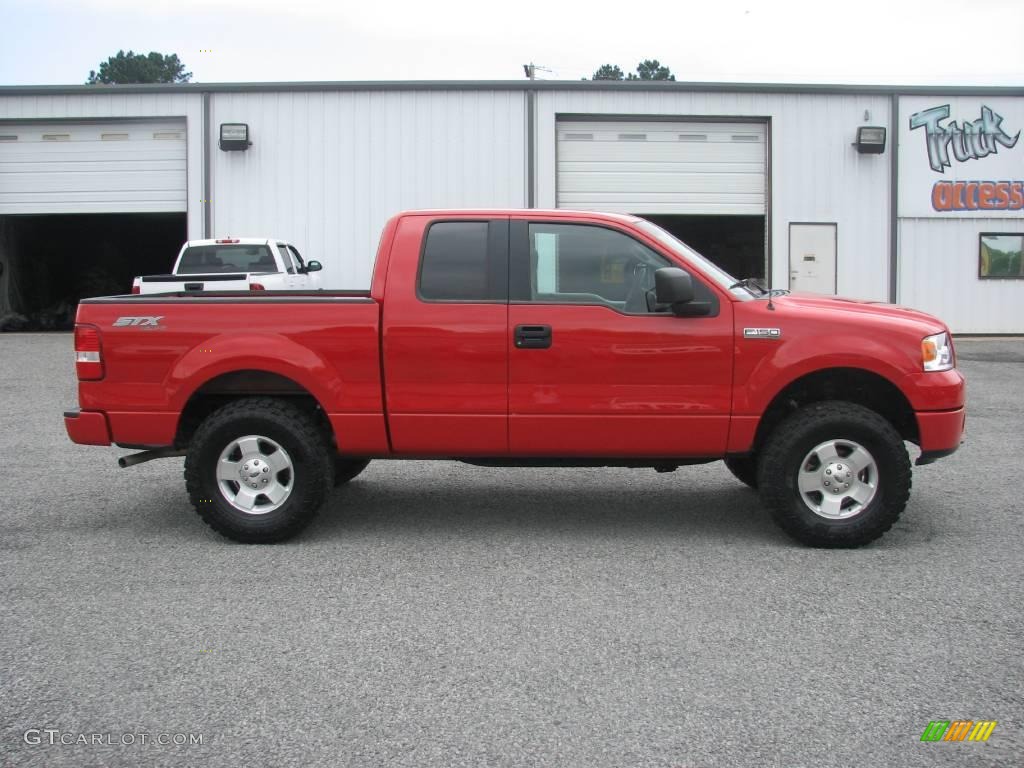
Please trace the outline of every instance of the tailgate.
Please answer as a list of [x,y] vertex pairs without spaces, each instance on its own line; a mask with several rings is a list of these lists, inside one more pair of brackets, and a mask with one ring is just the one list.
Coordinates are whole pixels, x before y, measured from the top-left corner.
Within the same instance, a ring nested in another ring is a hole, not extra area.
[[212,273],[208,274],[182,275],[152,275],[140,277],[140,292],[144,294],[203,291],[236,291],[249,289],[249,279],[247,273],[231,273],[227,274]]

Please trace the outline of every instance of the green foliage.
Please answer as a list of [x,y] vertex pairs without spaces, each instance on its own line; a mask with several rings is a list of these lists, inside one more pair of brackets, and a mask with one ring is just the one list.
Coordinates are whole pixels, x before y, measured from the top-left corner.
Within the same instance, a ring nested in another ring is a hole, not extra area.
[[640,62],[637,66],[637,76],[630,76],[629,79],[675,81],[675,77],[667,66],[663,66],[657,59],[650,59]]
[[191,81],[192,73],[185,71],[185,67],[176,54],[165,55],[152,51],[148,55],[136,54],[130,50],[126,53],[120,49],[116,55],[101,63],[98,72],[91,70],[86,84],[172,83],[183,83]]
[[616,65],[608,64],[604,64],[599,69],[594,72],[592,80],[614,80],[618,81],[624,79],[623,71]]
[[667,66],[662,65],[657,59],[647,59],[637,65],[636,73],[631,72],[625,75],[618,65],[605,64],[595,71],[592,77],[593,80],[626,80],[631,81],[652,80],[675,81],[675,77]]

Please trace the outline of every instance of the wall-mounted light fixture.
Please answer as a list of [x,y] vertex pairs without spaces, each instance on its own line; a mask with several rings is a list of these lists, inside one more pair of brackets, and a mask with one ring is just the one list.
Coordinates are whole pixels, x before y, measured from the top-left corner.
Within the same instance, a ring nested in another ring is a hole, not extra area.
[[881,154],[885,151],[886,137],[886,128],[877,126],[860,126],[857,131],[856,140],[853,145],[859,154]]
[[220,137],[219,146],[222,151],[246,150],[250,147],[252,143],[249,138],[249,128],[247,124],[241,123],[225,123],[220,125]]

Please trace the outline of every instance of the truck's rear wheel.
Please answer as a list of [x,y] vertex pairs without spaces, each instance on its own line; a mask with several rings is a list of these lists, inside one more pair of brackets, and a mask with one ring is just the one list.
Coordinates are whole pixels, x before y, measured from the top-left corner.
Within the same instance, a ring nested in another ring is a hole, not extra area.
[[334,486],[338,487],[352,480],[364,471],[370,463],[370,459],[351,459],[340,456],[336,456],[334,460]]
[[193,435],[185,461],[186,485],[193,505],[199,514],[212,528],[228,538],[247,543],[270,543],[290,538],[308,525],[323,502],[333,475],[333,467],[325,438],[307,413],[293,404],[269,398],[249,398],[230,403],[208,416]]
[[728,470],[739,480],[751,488],[758,489],[757,471],[758,467],[757,456],[752,454],[745,456],[732,456],[724,458],[724,463]]
[[878,538],[891,528],[907,505],[911,484],[910,460],[901,437],[887,420],[864,406],[842,401],[828,401],[812,404],[796,412],[780,423],[766,442],[759,468],[758,479],[763,501],[779,525],[794,538],[808,545],[824,547],[857,547]]

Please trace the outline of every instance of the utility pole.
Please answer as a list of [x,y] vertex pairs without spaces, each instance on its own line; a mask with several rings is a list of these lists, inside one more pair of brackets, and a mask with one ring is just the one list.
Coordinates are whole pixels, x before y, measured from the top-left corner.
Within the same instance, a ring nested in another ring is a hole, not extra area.
[[531,63],[523,65],[525,76],[530,80],[536,80],[538,72],[554,73],[554,70],[535,64],[531,62]]

